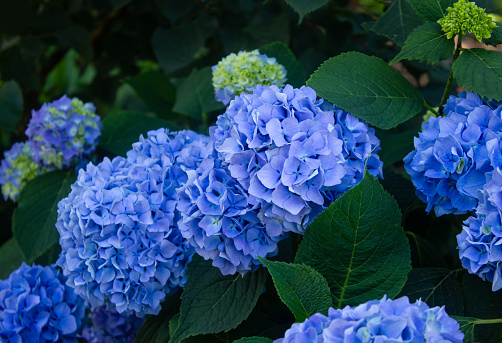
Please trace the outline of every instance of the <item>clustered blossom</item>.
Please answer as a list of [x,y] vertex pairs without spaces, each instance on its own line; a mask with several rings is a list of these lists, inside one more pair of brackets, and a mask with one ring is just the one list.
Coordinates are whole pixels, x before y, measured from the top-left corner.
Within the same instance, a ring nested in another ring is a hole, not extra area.
[[183,236],[187,238],[198,254],[207,259],[212,259],[214,266],[219,268],[224,275],[239,273],[255,270],[260,263],[257,257],[274,256],[277,252],[277,242],[286,237],[283,231],[281,223],[265,216],[266,208],[261,207],[259,203],[252,203],[252,199],[237,181],[229,173],[227,169],[222,168],[218,159],[206,159],[196,171],[189,171],[190,176],[186,186],[179,193],[180,200],[178,208],[182,216],[179,226]]
[[291,231],[303,234],[307,224],[335,199],[362,179],[365,166],[372,175],[382,175],[382,163],[375,151],[380,150],[379,141],[372,130],[352,115],[317,98],[315,91],[307,86],[296,90],[288,84],[284,89],[275,86],[263,87],[258,85],[252,94],[243,93],[234,99],[227,108],[226,112],[218,117],[217,126],[210,129],[211,138],[215,140],[215,147],[221,157],[224,165],[250,196],[250,204],[260,204],[265,210],[264,216],[273,219],[284,226],[283,231]]
[[140,327],[145,320],[132,316],[128,316],[120,314],[114,309],[107,310],[105,305],[91,311],[88,317],[90,322],[85,324],[81,336],[89,343],[128,343],[133,342]]
[[434,209],[437,216],[450,213],[457,214],[462,214],[475,209],[478,203],[478,192],[487,181],[486,177],[494,169],[490,159],[489,146],[498,145],[502,132],[501,106],[495,107],[486,103],[478,96],[472,93],[463,92],[457,97],[451,95],[444,109],[445,117],[430,117],[429,121],[423,124],[423,130],[415,140],[415,150],[405,157],[405,169],[409,173],[416,188],[418,197],[427,204],[427,212]]
[[111,161],[106,158],[95,167],[91,162],[85,170],[80,171],[77,181],[73,184],[71,193],[58,204],[58,218],[56,226],[60,234],[60,243],[62,250],[58,263],[68,277],[68,284],[89,301],[93,307],[109,304],[120,313],[133,313],[141,317],[145,314],[157,314],[165,295],[175,293],[186,281],[185,270],[194,250],[183,237],[177,225],[181,215],[175,210],[178,200],[176,189],[187,182],[187,175],[185,170],[207,158],[207,154],[213,151],[208,137],[187,131],[176,134],[164,129],[148,132],[148,136],[139,140],[127,154],[127,159],[117,157]]
[[232,97],[246,91],[251,92],[258,84],[264,86],[276,85],[282,87],[286,80],[287,71],[281,64],[277,63],[275,58],[267,56],[263,54],[260,55],[258,50],[254,50],[250,52],[242,51],[237,54],[233,53],[224,58],[216,65],[212,67],[213,72],[213,76],[212,80],[215,91],[216,100],[222,102],[226,105],[229,103]]
[[16,343],[27,342],[58,342],[77,343],[77,335],[80,331],[85,311],[85,301],[70,288],[65,285],[66,278],[57,271],[54,266],[44,267],[34,265],[30,267],[23,263],[18,269],[11,273],[7,280],[0,280],[0,341]]
[[33,110],[31,119],[28,125],[26,132],[29,141],[33,147],[33,157],[36,163],[44,167],[62,169],[69,167],[76,162],[92,153],[98,143],[98,138],[101,132],[102,126],[99,116],[95,114],[95,106],[91,103],[84,103],[80,100],[76,98],[71,99],[64,95],[63,97],[49,104],[45,104],[37,111]]
[[447,8],[448,13],[445,17],[438,20],[438,22],[441,26],[443,31],[447,34],[447,38],[450,39],[460,33],[464,35],[468,32],[474,34],[477,40],[481,42],[483,38],[486,39],[491,37],[492,30],[497,26],[483,8],[478,7],[475,2],[469,2],[466,0],[459,0],[451,7]]
[[425,302],[418,300],[411,305],[407,296],[394,300],[384,298],[380,300],[369,301],[354,308],[347,306],[343,309],[336,309],[330,308],[328,317],[319,313],[312,316],[302,323],[295,323],[286,332],[284,338],[278,339],[273,343],[301,343],[344,342],[348,343],[399,342],[440,342],[461,343],[464,337],[458,322],[448,316],[443,307],[430,308]]
[[32,158],[33,148],[29,142],[24,142],[22,143],[15,143],[10,150],[5,152],[5,156],[0,165],[0,183],[3,196],[5,200],[10,199],[16,202],[20,192],[27,182],[48,170],[47,168],[43,168],[36,164]]

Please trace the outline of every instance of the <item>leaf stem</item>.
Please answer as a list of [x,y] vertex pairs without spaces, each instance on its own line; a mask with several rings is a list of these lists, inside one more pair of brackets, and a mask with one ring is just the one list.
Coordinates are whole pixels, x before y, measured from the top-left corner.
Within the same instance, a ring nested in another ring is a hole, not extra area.
[[436,116],[437,117],[441,115],[437,112],[439,111],[437,111],[424,101],[424,106]]
[[473,324],[477,324],[475,325],[482,324],[497,324],[502,323],[502,318],[497,318],[499,319],[481,319],[474,321],[473,320]]
[[453,82],[453,63],[456,61],[460,54],[462,47],[461,48],[462,40],[462,34],[458,34],[457,43],[456,48],[454,54],[453,61],[449,76],[445,90],[442,97],[441,102],[439,109],[439,115],[443,115],[444,106],[446,103],[451,91],[451,89]]

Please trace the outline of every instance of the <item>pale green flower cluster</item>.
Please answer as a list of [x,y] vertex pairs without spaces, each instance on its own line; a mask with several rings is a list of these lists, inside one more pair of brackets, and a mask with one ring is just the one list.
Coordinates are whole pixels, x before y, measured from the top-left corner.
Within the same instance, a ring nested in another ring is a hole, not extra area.
[[464,34],[467,32],[474,34],[477,40],[481,42],[483,38],[490,38],[493,28],[497,26],[483,8],[478,7],[474,2],[469,2],[466,0],[460,0],[451,7],[447,8],[448,13],[446,17],[439,19],[438,23],[442,26],[442,30],[447,34],[447,38],[450,39],[460,33]]
[[277,85],[279,87],[283,87],[285,83],[287,71],[281,64],[277,63],[276,59],[260,54],[258,50],[254,50],[250,52],[242,51],[237,54],[233,53],[224,58],[216,65],[212,67],[213,72],[213,76],[212,80],[215,91],[216,100],[228,105],[233,95],[238,95],[244,91],[251,92],[259,84],[263,86]]

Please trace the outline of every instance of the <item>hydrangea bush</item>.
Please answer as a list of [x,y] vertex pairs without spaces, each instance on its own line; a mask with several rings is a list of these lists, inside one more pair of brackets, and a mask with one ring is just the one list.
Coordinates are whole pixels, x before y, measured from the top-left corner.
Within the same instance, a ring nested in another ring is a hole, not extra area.
[[[438,342],[496,342],[501,337],[502,271],[502,83],[500,76],[502,34],[495,3],[459,1],[301,1],[270,0],[263,3],[240,1],[190,1],[174,7],[164,1],[99,3],[30,2],[22,9],[23,17],[1,22],[0,143],[3,152],[0,175],[3,197],[0,201],[0,342],[149,343],[214,342]],[[63,18],[47,26],[47,18]]]

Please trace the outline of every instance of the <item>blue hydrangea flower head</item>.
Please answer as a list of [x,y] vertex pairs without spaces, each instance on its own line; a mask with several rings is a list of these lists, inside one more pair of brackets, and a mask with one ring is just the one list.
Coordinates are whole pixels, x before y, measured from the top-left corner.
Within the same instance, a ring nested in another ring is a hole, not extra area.
[[25,142],[21,143],[14,143],[10,150],[5,152],[4,158],[0,164],[0,183],[3,196],[5,200],[10,199],[16,202],[22,188],[26,185],[27,182],[35,178],[35,176],[39,175],[49,170],[49,169],[41,167],[34,162],[33,157],[33,148],[29,142]]
[[384,296],[381,300],[370,301],[353,308],[347,305],[344,309],[329,309],[329,315],[316,314],[307,319],[302,323],[295,323],[286,332],[284,338],[278,339],[273,343],[320,343],[335,342],[358,343],[363,342],[367,343],[390,342],[439,342],[462,343],[464,336],[457,321],[447,315],[443,307],[430,308],[427,304],[419,300],[411,305],[407,296],[394,300],[388,299]]
[[136,314],[141,317],[147,314],[157,314],[160,310],[160,303],[167,295],[175,292],[186,283],[185,269],[193,253],[193,249],[176,226],[181,216],[175,209],[178,202],[176,189],[187,182],[186,165],[196,164],[206,158],[205,151],[211,152],[209,138],[189,131],[173,133],[165,129],[159,129],[140,139],[127,154],[127,159],[117,157],[111,161],[106,158],[99,165],[88,164],[86,169],[80,171],[77,181],[73,184],[71,193],[58,204],[58,218],[56,226],[60,234],[60,243],[62,250],[58,263],[68,277],[68,283],[94,307],[108,304],[120,313]]
[[229,103],[232,97],[246,91],[250,92],[258,85],[266,86],[275,85],[282,87],[286,80],[287,71],[281,64],[277,63],[275,58],[260,54],[258,50],[254,50],[250,52],[242,51],[237,54],[233,53],[224,58],[216,65],[212,67],[213,72],[213,76],[212,80],[215,91],[216,100],[222,102],[226,105]]
[[457,97],[451,96],[446,104],[444,117],[431,117],[423,126],[423,130],[415,140],[415,150],[405,157],[405,169],[409,173],[416,188],[418,197],[427,203],[427,212],[434,209],[437,216],[450,213],[457,214],[462,214],[476,209],[478,192],[486,182],[485,175],[493,170],[488,151],[488,142],[494,141],[490,144],[500,141],[502,122],[501,116],[502,106],[496,108],[491,104],[487,105],[480,97],[473,93],[463,92]]
[[266,217],[294,224],[288,229],[302,234],[307,224],[335,199],[362,179],[365,166],[375,176],[382,175],[382,163],[376,153],[380,148],[379,142],[372,129],[352,115],[319,99],[312,88],[306,87],[296,89],[289,85],[282,88],[273,85],[266,87],[258,86],[252,94],[244,93],[232,100],[224,113],[218,117],[217,126],[210,129],[210,136],[215,142],[215,148],[231,174],[251,196],[266,209]]
[[80,297],[69,287],[65,285],[66,278],[58,272],[54,266],[44,267],[34,265],[30,267],[23,263],[18,269],[11,273],[6,280],[0,280],[0,341],[17,343],[26,342],[60,342],[77,343],[77,336],[81,330],[86,307],[84,299]]
[[62,169],[67,168],[82,158],[89,155],[95,150],[102,128],[102,124],[99,116],[95,114],[95,106],[91,103],[84,103],[80,100],[76,98],[71,99],[64,95],[63,97],[51,103],[46,103],[37,111],[33,110],[31,119],[26,130],[26,135],[33,146],[35,162],[44,167],[52,167],[58,169]]
[[135,316],[128,316],[123,314],[119,314],[115,309],[106,310],[106,306],[101,306],[91,311],[88,316],[88,321],[84,326],[83,331],[81,336],[89,343],[128,343],[133,342],[140,327],[145,320],[140,319]]
[[211,158],[201,163],[198,169],[189,171],[189,179],[185,186],[180,188],[178,209],[182,216],[178,224],[182,234],[202,257],[212,260],[214,266],[220,268],[223,275],[239,273],[243,274],[257,269],[260,263],[257,256],[274,256],[277,252],[277,243],[286,237],[283,221],[266,216],[267,208],[255,202],[252,198],[232,176],[226,168],[222,168],[220,160]]

